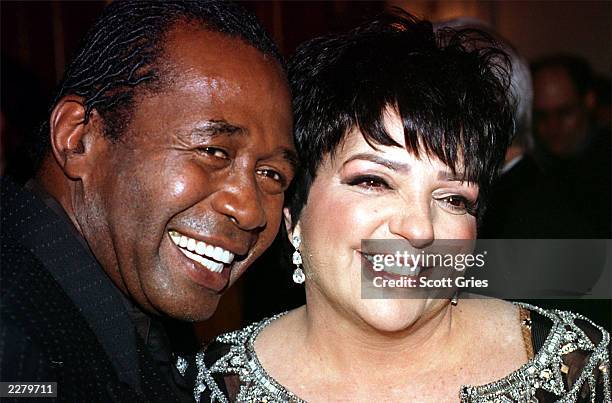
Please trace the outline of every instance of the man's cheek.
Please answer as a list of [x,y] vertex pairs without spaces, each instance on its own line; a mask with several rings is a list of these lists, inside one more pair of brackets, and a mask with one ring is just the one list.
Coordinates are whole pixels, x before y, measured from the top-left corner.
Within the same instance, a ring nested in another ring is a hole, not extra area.
[[[277,232],[283,217],[282,212],[284,201],[284,194],[270,199],[269,201],[264,201],[264,206],[269,206],[266,209],[266,215],[268,224],[272,227],[276,229]],[[277,234],[274,232],[274,236]]]
[[178,199],[185,197],[188,191],[192,190],[189,185],[189,179],[183,175],[178,174],[178,175],[172,177],[172,180],[168,183],[164,185],[167,186],[169,195],[173,198]]

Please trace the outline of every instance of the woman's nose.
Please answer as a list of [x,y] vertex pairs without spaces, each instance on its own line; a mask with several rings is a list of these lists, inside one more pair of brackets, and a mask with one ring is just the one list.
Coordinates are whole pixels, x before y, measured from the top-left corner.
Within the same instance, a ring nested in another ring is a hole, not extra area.
[[397,215],[392,218],[389,223],[389,229],[392,234],[403,238],[410,242],[411,245],[416,248],[422,248],[427,246],[433,242],[434,238],[434,231],[432,219],[428,209],[420,211],[405,212]]

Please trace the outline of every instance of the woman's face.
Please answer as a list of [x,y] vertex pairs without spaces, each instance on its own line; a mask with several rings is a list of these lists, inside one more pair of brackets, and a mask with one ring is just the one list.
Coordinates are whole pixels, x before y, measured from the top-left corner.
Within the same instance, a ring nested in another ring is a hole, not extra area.
[[434,240],[447,239],[473,239],[476,235],[476,218],[468,212],[468,206],[476,201],[478,194],[478,185],[456,179],[446,165],[434,157],[429,158],[423,151],[418,159],[404,148],[403,128],[397,115],[388,114],[385,123],[388,133],[401,147],[378,146],[375,150],[364,139],[358,130],[349,133],[333,159],[328,156],[324,160],[311,187],[308,199],[294,232],[300,234],[302,241],[301,249],[307,276],[306,286],[309,306],[329,306],[363,325],[385,331],[398,331],[408,328],[420,318],[436,310],[449,301],[430,299],[361,299],[361,241],[365,239],[407,240],[415,251],[431,245]]

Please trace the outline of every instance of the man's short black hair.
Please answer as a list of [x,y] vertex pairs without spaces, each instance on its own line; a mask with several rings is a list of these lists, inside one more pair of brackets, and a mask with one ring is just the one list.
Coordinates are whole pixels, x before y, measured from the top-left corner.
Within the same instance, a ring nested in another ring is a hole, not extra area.
[[[317,38],[301,45],[289,63],[289,77],[293,95],[294,125],[297,151],[302,161],[302,172],[298,175],[288,200],[294,225],[307,199],[309,190],[323,158],[334,153],[346,135],[353,129],[359,129],[367,142],[373,145],[399,146],[384,129],[384,114],[388,108],[398,113],[402,120],[407,150],[418,156],[420,144],[428,155],[437,157],[456,173],[459,161],[463,160],[463,178],[480,184],[480,203],[500,169],[513,132],[512,103],[508,97],[510,67],[506,56],[487,34],[472,30],[442,29],[435,33],[430,22],[419,20],[399,9],[374,21],[343,34]],[[472,40],[491,42],[491,46],[469,46]]]
[[[130,120],[136,88],[157,89],[163,81],[159,60],[164,44],[164,35],[177,23],[188,23],[209,31],[221,33],[241,40],[276,59],[284,69],[284,63],[276,47],[264,29],[251,14],[236,3],[220,0],[176,1],[118,0],[106,7],[101,15],[87,34],[67,69],[51,104],[51,110],[63,96],[76,95],[83,98],[86,109],[85,123],[94,108],[103,118],[105,136],[114,140],[119,138]],[[40,140],[34,149],[35,158],[39,163],[49,149],[49,123],[44,122],[40,131]],[[203,44],[202,52],[208,51]]]
[[535,61],[531,65],[531,70],[534,77],[539,72],[546,69],[563,69],[567,73],[579,96],[583,96],[592,88],[593,82],[593,73],[589,62],[584,58],[576,55],[564,54],[556,54],[543,57]]

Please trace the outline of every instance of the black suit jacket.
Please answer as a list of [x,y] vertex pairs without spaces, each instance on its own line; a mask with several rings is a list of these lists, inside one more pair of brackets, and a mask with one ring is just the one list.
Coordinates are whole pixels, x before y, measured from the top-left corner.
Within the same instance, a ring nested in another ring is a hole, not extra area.
[[58,381],[58,401],[75,402],[135,402],[139,401],[158,402],[179,401],[168,380],[163,376],[136,331],[135,325],[128,314],[123,297],[104,272],[67,220],[51,210],[39,196],[3,178],[1,184],[1,196],[0,319],[0,377],[2,381]]

